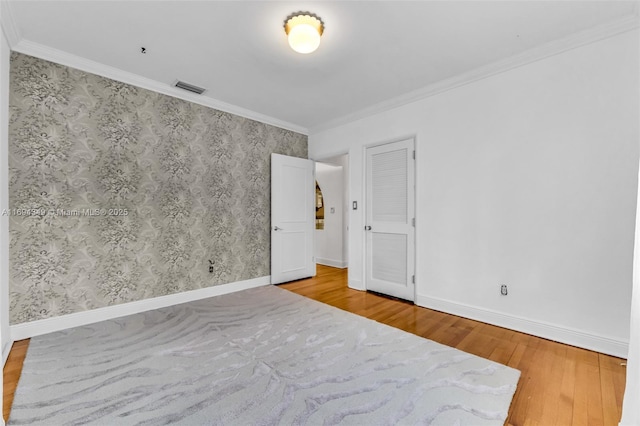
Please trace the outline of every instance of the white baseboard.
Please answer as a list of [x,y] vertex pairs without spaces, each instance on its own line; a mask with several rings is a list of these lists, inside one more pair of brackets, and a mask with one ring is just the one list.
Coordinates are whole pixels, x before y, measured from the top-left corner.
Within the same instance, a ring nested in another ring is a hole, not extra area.
[[322,258],[316,257],[316,263],[331,267],[340,268],[342,269],[347,267],[348,266],[347,262],[332,259]]
[[629,342],[613,339],[607,337],[570,328],[502,313],[429,296],[417,295],[416,304],[423,307],[483,322],[566,344],[623,358],[627,358]]
[[364,291],[366,289],[363,282],[360,280],[349,280],[348,283],[348,287],[352,289]]
[[209,287],[170,295],[163,296],[86,311],[14,325],[10,325],[10,336],[13,341],[29,338],[36,336],[66,329],[152,310],[220,295],[256,287],[270,285],[271,279],[270,275],[247,280]]

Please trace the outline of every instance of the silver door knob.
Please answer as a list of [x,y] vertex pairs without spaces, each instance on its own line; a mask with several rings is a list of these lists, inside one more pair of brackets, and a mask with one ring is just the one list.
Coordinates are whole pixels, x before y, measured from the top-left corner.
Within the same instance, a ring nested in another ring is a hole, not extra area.
[[372,227],[367,225],[366,227],[365,225],[365,230],[369,231],[373,228]]
[[274,226],[274,230],[276,231],[283,230],[283,229],[277,226]]

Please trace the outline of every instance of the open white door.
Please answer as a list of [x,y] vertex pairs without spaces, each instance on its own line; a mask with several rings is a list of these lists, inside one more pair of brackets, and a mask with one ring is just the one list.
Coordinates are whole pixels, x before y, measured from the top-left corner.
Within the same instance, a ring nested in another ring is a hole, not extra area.
[[314,162],[310,160],[276,154],[271,155],[271,283],[275,284],[313,276],[317,273],[313,250],[314,246],[313,241],[315,226],[315,191]]
[[410,139],[366,149],[366,264],[365,285],[366,289],[411,301],[415,301],[415,241],[414,214],[415,210],[414,141]]

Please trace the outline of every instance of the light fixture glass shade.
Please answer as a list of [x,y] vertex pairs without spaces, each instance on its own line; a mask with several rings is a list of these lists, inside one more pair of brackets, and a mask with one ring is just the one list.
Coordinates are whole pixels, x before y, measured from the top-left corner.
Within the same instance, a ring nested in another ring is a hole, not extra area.
[[318,18],[310,14],[299,14],[289,18],[285,23],[285,31],[288,36],[288,41],[290,46],[294,51],[305,54],[315,51],[320,46],[320,38],[323,32],[324,28],[322,21]]

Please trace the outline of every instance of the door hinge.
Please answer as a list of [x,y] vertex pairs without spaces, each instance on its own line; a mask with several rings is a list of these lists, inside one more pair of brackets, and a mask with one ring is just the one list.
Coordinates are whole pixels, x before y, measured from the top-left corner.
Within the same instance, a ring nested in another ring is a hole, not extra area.
[[412,275],[412,284],[415,284],[415,275]]
[[416,158],[416,153],[414,149],[412,155],[412,156],[415,161]]
[[412,226],[415,227],[416,225],[416,219],[414,218],[412,218]]

